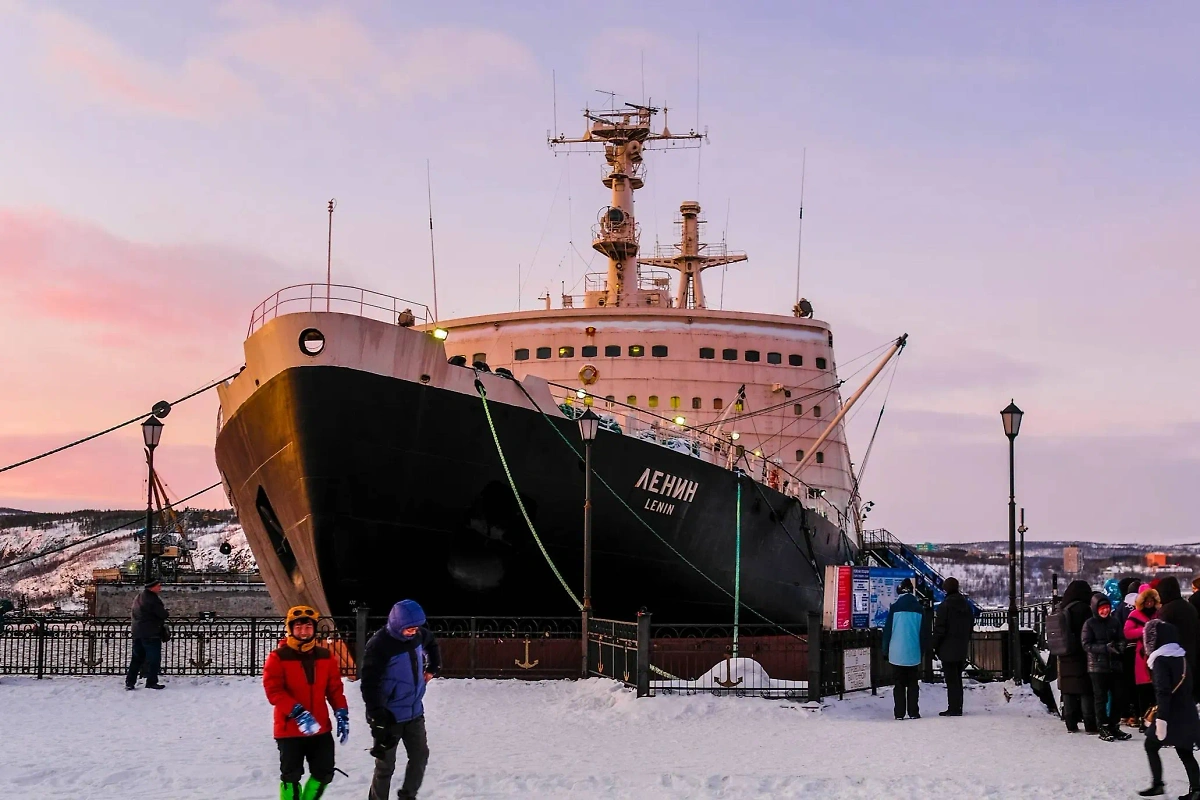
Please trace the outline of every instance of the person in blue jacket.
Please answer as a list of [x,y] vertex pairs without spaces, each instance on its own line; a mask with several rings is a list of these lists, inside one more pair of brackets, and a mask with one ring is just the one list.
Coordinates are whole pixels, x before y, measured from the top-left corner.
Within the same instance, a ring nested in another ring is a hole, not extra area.
[[890,607],[884,629],[882,645],[894,672],[894,715],[897,720],[903,720],[906,714],[913,719],[919,719],[919,675],[924,653],[927,649],[929,636],[923,604],[913,595],[914,587],[912,581],[906,578],[898,588],[899,596]]
[[440,655],[435,636],[425,627],[426,617],[420,605],[415,600],[404,600],[395,604],[390,611],[386,625],[367,642],[360,672],[360,687],[374,744],[370,752],[376,760],[373,778],[369,793],[370,800],[387,800],[395,768],[397,747],[403,741],[408,760],[402,786],[398,793],[399,800],[414,800],[422,783],[429,755],[424,715],[423,699],[427,684],[440,670]]

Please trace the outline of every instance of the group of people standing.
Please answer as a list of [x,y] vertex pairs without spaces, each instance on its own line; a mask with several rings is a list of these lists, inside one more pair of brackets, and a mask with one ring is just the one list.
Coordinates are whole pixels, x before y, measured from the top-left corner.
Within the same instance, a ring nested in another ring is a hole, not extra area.
[[[1084,580],[1071,581],[1055,609],[1065,633],[1059,654],[1055,653],[1064,724],[1070,733],[1085,732],[1106,741],[1129,740],[1132,734],[1121,730],[1122,725],[1143,731],[1153,784],[1139,794],[1144,797],[1165,795],[1160,749],[1173,746],[1189,778],[1189,791],[1180,800],[1200,800],[1200,770],[1192,750],[1200,743],[1200,717],[1197,713],[1198,685],[1194,680],[1197,658],[1197,638],[1200,633],[1200,591],[1184,599],[1177,579],[1170,576],[1147,583],[1131,577],[1118,582],[1114,597],[1095,590]],[[1194,591],[1200,584],[1200,578],[1193,582]]]

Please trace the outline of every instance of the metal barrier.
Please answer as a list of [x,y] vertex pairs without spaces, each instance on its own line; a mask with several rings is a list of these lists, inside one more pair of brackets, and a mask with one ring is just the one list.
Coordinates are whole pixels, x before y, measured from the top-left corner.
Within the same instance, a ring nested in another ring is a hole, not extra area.
[[409,325],[427,326],[435,322],[433,315],[425,304],[348,285],[334,284],[300,284],[287,287],[276,292],[257,306],[252,313],[247,333],[247,338],[269,321],[282,314],[298,312],[329,311],[354,315],[397,324],[402,313],[408,312],[411,318],[404,320]]
[[732,625],[656,625],[651,627],[651,693],[690,694],[705,693],[719,695],[804,698],[808,690],[808,642],[805,636],[769,625],[740,625],[736,641]]
[[615,679],[628,686],[636,688],[638,697],[650,696],[650,613],[639,613],[636,622],[629,622],[590,617],[588,624],[588,675]]

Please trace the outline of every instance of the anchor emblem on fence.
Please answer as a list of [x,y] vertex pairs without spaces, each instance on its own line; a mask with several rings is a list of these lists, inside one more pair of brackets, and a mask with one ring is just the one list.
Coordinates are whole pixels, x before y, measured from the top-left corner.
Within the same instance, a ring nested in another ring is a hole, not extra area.
[[731,680],[730,658],[729,654],[726,654],[725,659],[725,680],[716,679],[716,683],[723,688],[730,688],[738,685],[742,683],[743,679],[741,676],[735,681]]
[[193,667],[200,668],[205,668],[211,665],[212,659],[205,659],[205,647],[206,641],[204,633],[196,633],[197,645],[197,658],[188,660]]
[[514,659],[515,665],[523,669],[530,669],[538,665],[540,662],[537,658],[530,663],[529,656],[529,650],[531,641],[529,637],[525,637],[524,642],[525,649],[524,656],[524,661]]
[[90,668],[95,668],[101,663],[102,659],[96,657],[96,633],[87,633],[87,639],[88,643],[87,650],[87,656],[80,659],[81,663]]

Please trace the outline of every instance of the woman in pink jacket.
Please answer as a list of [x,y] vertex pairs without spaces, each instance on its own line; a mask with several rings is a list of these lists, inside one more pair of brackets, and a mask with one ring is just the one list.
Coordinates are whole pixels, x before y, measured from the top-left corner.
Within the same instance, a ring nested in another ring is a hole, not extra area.
[[1139,712],[1139,731],[1143,727],[1141,722],[1147,711],[1154,703],[1154,689],[1142,638],[1145,624],[1156,616],[1160,600],[1157,591],[1147,587],[1138,596],[1135,602],[1135,610],[1131,612],[1125,623],[1124,636],[1130,642],[1136,641],[1136,656],[1134,664],[1134,673],[1137,696],[1136,705]]

